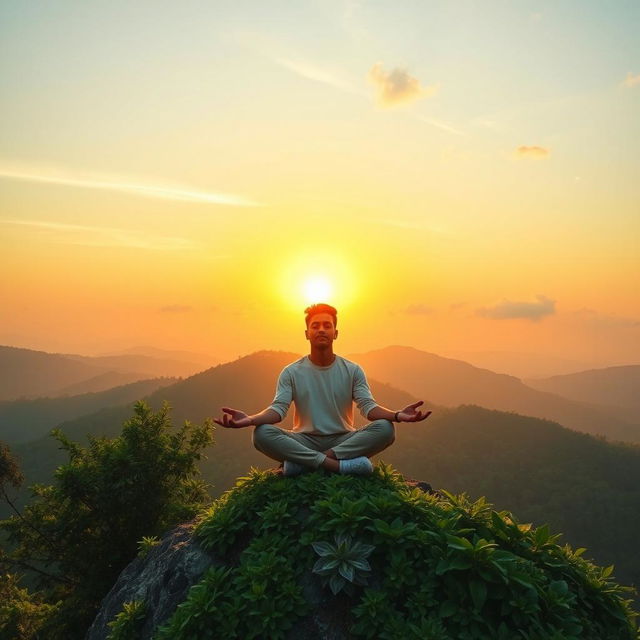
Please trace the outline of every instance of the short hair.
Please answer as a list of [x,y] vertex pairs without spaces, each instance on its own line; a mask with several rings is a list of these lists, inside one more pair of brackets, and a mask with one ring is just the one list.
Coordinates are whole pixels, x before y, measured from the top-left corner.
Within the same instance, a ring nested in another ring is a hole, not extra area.
[[337,328],[337,310],[332,306],[328,304],[324,303],[318,303],[310,306],[305,309],[305,318],[306,326],[308,327],[311,319],[314,315],[322,313],[326,313],[332,316],[335,328]]

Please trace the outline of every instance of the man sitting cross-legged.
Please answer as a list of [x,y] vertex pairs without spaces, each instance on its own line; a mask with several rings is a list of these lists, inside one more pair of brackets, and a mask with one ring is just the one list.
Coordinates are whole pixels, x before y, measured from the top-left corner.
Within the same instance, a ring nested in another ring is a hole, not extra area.
[[[364,373],[359,365],[334,354],[333,343],[338,336],[336,308],[326,304],[316,304],[306,309],[306,338],[310,343],[310,354],[285,367],[279,377],[274,402],[260,413],[250,416],[241,411],[227,407],[222,407],[223,415],[215,423],[228,428],[255,426],[253,441],[256,448],[268,456],[283,463],[283,473],[288,476],[297,475],[308,469],[323,468],[330,472],[358,475],[372,473],[373,467],[369,458],[392,444],[395,438],[394,422],[417,422],[426,419],[432,412],[417,410],[424,402],[419,401],[395,412],[378,405],[373,398]],[[273,426],[284,419],[292,401],[295,407],[293,432]],[[353,427],[353,404],[354,400],[363,417],[373,422],[360,429]]]

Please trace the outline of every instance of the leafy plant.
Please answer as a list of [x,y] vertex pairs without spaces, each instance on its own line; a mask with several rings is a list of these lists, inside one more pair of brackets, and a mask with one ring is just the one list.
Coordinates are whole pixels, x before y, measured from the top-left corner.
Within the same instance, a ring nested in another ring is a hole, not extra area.
[[136,640],[139,636],[139,632],[144,620],[146,609],[144,602],[140,601],[132,601],[124,603],[122,612],[118,613],[115,619],[107,624],[112,629],[106,640]]
[[147,556],[152,549],[160,544],[160,539],[156,536],[144,536],[138,543],[138,557],[143,558]]
[[367,559],[376,547],[352,539],[348,534],[338,533],[335,537],[335,544],[324,542],[316,542],[312,543],[313,548],[320,557],[316,562],[313,568],[313,572],[323,576],[325,584],[328,584],[334,596],[343,589],[348,593],[353,593],[352,585],[367,585],[367,578],[371,572],[371,567]]

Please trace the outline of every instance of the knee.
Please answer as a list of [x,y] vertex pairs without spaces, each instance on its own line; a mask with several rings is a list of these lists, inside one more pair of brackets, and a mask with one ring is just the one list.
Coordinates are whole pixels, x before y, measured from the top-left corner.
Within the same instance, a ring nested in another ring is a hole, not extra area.
[[376,420],[375,422],[377,429],[388,445],[392,444],[395,440],[395,428],[394,423],[386,419]]
[[253,433],[252,439],[253,441],[254,447],[260,449],[262,444],[270,439],[273,433],[279,429],[273,425],[269,424],[263,424],[255,427]]

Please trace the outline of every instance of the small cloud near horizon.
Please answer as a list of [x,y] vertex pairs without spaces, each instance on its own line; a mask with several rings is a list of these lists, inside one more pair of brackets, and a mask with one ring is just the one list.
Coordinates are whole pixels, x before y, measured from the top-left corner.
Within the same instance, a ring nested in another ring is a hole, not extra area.
[[376,63],[370,70],[368,76],[369,80],[377,89],[378,102],[385,107],[392,107],[399,104],[411,102],[421,98],[434,95],[439,89],[438,85],[422,87],[418,79],[410,75],[406,69],[394,68],[388,72],[384,70],[382,63]]
[[159,311],[162,313],[184,313],[192,311],[194,308],[188,305],[172,304],[173,305],[168,305],[161,307]]
[[630,88],[635,86],[640,85],[640,73],[634,75],[632,72],[628,72],[626,77],[622,84],[624,86]]
[[421,303],[413,304],[407,306],[404,310],[404,312],[410,315],[428,315],[433,313],[434,309],[425,305]]
[[545,316],[556,314],[555,301],[543,295],[536,295],[537,302],[528,302],[504,300],[493,307],[485,307],[481,308],[476,311],[477,315],[494,319],[528,319],[534,321],[538,321]]
[[520,145],[516,150],[516,154],[520,157],[526,157],[543,158],[548,157],[550,153],[549,149],[543,147],[537,146],[530,146]]

